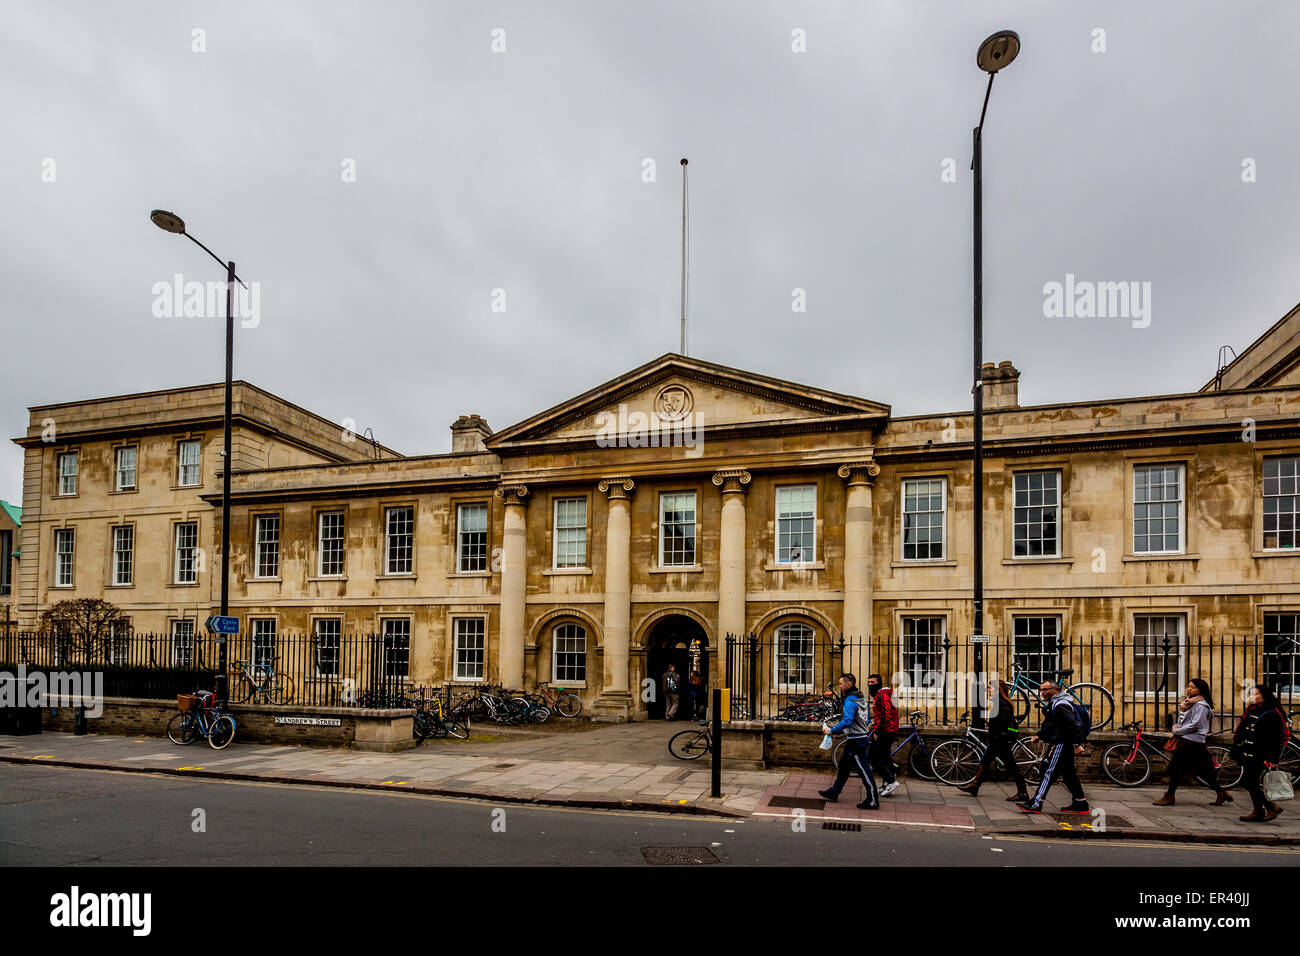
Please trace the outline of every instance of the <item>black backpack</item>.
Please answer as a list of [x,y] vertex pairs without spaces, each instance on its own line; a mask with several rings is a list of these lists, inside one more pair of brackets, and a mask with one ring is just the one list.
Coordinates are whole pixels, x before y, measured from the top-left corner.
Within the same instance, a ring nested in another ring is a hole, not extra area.
[[678,676],[676,673],[667,674],[665,681],[665,686],[668,693],[678,693],[680,685],[680,681]]
[[1088,738],[1092,729],[1092,722],[1090,712],[1087,707],[1077,700],[1073,700],[1070,705],[1072,709],[1074,722],[1077,726],[1077,735],[1075,743],[1084,743]]

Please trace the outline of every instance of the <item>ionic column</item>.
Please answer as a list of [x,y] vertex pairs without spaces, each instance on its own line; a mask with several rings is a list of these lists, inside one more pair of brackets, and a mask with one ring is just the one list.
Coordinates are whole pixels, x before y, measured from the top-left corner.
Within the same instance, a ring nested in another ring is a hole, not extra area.
[[717,636],[719,641],[719,661],[725,661],[725,639],[730,633],[743,638],[746,632],[746,540],[745,487],[751,480],[750,472],[741,468],[718,469],[712,477],[713,483],[721,489],[722,501],[719,542],[719,587]]
[[500,632],[499,670],[501,683],[508,689],[523,689],[526,634],[526,536],[525,501],[529,489],[521,484],[499,486],[495,494],[504,500],[505,510],[503,533],[503,557],[501,569]]
[[598,720],[624,722],[630,719],[633,701],[628,682],[631,622],[631,600],[630,538],[631,534],[630,500],[636,486],[630,477],[621,476],[601,479],[597,489],[608,496],[606,531],[603,672],[604,683],[601,696],[593,705],[594,718]]
[[873,501],[873,484],[880,471],[880,465],[869,459],[864,461],[845,463],[836,472],[846,482],[847,490],[844,520],[844,591],[842,635],[850,642],[867,642],[872,635],[873,570],[872,561]]

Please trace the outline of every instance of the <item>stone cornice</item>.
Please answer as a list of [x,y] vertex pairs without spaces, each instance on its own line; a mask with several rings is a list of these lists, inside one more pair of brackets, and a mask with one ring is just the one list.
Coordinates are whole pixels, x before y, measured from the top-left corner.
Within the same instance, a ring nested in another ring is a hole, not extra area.
[[712,483],[721,488],[723,494],[734,493],[743,493],[747,490],[743,487],[752,481],[752,474],[745,468],[720,468],[712,475]]

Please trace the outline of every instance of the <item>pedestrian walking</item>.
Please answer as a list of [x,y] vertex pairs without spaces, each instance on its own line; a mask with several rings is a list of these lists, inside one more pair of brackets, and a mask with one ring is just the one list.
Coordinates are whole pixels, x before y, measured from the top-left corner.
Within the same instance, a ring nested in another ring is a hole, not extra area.
[[893,745],[899,728],[899,711],[892,698],[892,689],[884,685],[883,678],[878,673],[868,676],[867,688],[870,696],[872,716],[870,728],[871,740],[868,750],[869,765],[878,769],[884,783],[879,792],[880,797],[890,796],[898,787],[892,756]]
[[851,673],[844,673],[839,679],[839,688],[842,695],[842,719],[833,727],[823,724],[823,731],[828,734],[845,731],[846,740],[839,764],[836,780],[830,789],[818,792],[829,802],[836,802],[850,775],[856,771],[862,782],[865,790],[865,799],[856,806],[860,809],[879,810],[878,792],[871,770],[868,754],[870,736],[869,723],[869,713],[865,698],[856,685],[856,677]]
[[1243,771],[1243,785],[1251,796],[1253,812],[1238,819],[1247,822],[1265,822],[1273,820],[1282,812],[1282,808],[1266,798],[1263,791],[1262,776],[1265,770],[1278,762],[1289,730],[1289,724],[1271,687],[1257,684],[1249,689],[1247,699],[1248,705],[1234,733],[1232,755],[1241,763]]
[[675,665],[670,663],[662,678],[665,701],[664,720],[674,720],[679,704],[679,697],[681,690],[681,676],[676,670]]
[[702,674],[697,670],[691,673],[687,686],[687,692],[692,714],[694,720],[703,720],[707,711],[707,690]]
[[1017,791],[1006,800],[1018,803],[1028,803],[1030,799],[1024,777],[1015,759],[1012,745],[1018,736],[1018,722],[1008,684],[996,678],[989,682],[989,697],[996,702],[988,722],[988,742],[973,781],[956,789],[977,797],[983,781],[990,773],[995,760],[1000,759],[1003,765],[1013,774]]
[[1040,683],[1039,694],[1043,701],[1044,717],[1037,735],[1030,738],[1030,742],[1042,741],[1050,745],[1041,782],[1029,801],[1017,804],[1025,813],[1041,813],[1043,802],[1053,782],[1060,780],[1066,785],[1072,797],[1072,803],[1063,810],[1072,813],[1089,813],[1090,808],[1078,777],[1075,762],[1076,755],[1083,752],[1082,742],[1090,728],[1090,718],[1070,695],[1063,692],[1054,680],[1047,680]]
[[1217,806],[1233,802],[1231,795],[1219,785],[1216,770],[1206,742],[1213,710],[1213,699],[1208,683],[1200,678],[1193,678],[1186,689],[1186,695],[1179,705],[1180,711],[1166,750],[1171,750],[1169,777],[1165,794],[1153,803],[1157,806],[1175,806],[1175,795],[1183,777],[1191,773],[1216,792],[1216,798],[1212,805]]

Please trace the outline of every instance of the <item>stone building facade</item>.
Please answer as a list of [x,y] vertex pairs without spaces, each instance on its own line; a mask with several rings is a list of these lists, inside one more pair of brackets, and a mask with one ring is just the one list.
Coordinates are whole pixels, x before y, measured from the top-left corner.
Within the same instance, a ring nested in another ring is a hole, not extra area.
[[[749,634],[803,648],[843,636],[895,648],[901,664],[944,636],[966,636],[972,628],[971,412],[894,417],[887,405],[670,353],[499,432],[473,414],[455,421],[449,454],[405,456],[355,440],[336,425],[245,384],[238,384],[232,492],[231,600],[244,632],[272,648],[279,634],[385,633],[408,653],[407,674],[419,682],[559,683],[578,690],[598,716],[622,721],[655,714],[637,689],[688,650],[714,683],[724,679],[721,646],[727,634]],[[1300,616],[1300,553],[1296,539],[1300,444],[1300,359],[1293,311],[1203,391],[1021,407],[1018,371],[1007,362],[985,366],[985,632],[1030,640],[1052,634],[1291,635]],[[19,611],[28,622],[61,596],[103,596],[125,608],[136,630],[196,629],[218,595],[220,386],[33,408],[27,436]],[[198,442],[198,484],[178,478],[190,442]],[[134,487],[121,489],[123,448],[134,448]],[[131,528],[130,581],[120,576],[128,532]],[[207,557],[196,571],[190,541]]]

